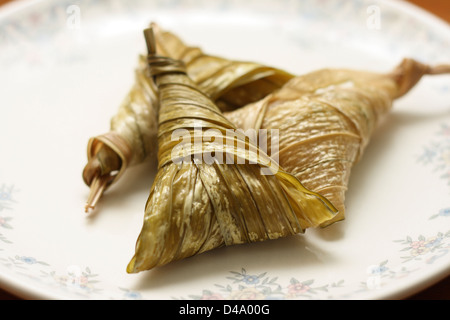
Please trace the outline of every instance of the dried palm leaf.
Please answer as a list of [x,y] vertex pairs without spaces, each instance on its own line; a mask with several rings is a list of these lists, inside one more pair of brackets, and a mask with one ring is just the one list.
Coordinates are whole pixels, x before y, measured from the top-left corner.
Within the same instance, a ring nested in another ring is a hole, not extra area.
[[[154,107],[157,103],[157,97],[154,84],[149,76],[148,66],[145,56],[140,56],[138,66],[135,72],[135,83],[120,106],[117,114],[111,119],[110,132],[91,138],[88,143],[88,162],[83,172],[83,178],[85,182],[91,188],[86,207],[86,211],[94,207],[104,191],[111,185],[118,180],[128,167],[138,164],[155,154],[156,150],[157,112]],[[282,70],[252,62],[234,61],[203,53],[201,49],[185,45],[175,34],[162,30],[153,22],[152,27],[155,31],[155,39],[159,54],[183,61],[186,66],[189,75],[209,97],[213,99],[221,110],[231,110],[261,99],[269,93],[279,88],[294,76]]]
[[[405,59],[396,69],[387,74],[381,74],[361,71],[324,69],[294,78],[281,88],[260,101],[235,111],[227,113],[224,115],[239,128],[246,129],[279,129],[279,146],[278,157],[280,165],[288,172],[294,175],[308,188],[328,198],[340,212],[334,219],[324,222],[324,226],[343,219],[345,215],[345,196],[352,167],[361,157],[373,132],[383,117],[390,111],[393,101],[407,93],[426,74],[450,73],[450,66],[431,67],[410,59]],[[271,156],[277,156],[271,151]]]
[[[327,199],[304,188],[300,181],[280,168],[272,159],[245,136],[236,131],[236,127],[224,117],[221,111],[213,102],[186,74],[185,67],[181,61],[156,55],[151,28],[144,31],[149,51],[149,62],[151,75],[155,80],[159,96],[158,139],[158,170],[145,209],[144,223],[136,244],[135,254],[127,268],[127,272],[134,273],[150,269],[222,246],[274,239],[303,232],[306,228],[318,226],[333,217],[336,211]],[[271,174],[262,174],[261,169],[269,169]],[[215,156],[211,158],[205,157],[214,152]],[[181,143],[176,137],[183,137]]]

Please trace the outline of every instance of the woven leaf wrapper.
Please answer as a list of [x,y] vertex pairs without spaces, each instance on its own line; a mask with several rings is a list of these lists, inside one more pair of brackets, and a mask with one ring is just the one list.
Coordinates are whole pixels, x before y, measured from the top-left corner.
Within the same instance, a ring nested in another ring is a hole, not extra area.
[[[129,167],[139,164],[156,157],[157,112],[158,98],[153,80],[150,78],[146,56],[140,55],[135,73],[135,82],[119,108],[118,113],[111,118],[110,132],[91,138],[88,143],[88,162],[83,171],[83,178],[86,184],[90,186],[91,192],[86,207],[86,211],[93,209],[105,190],[120,179]],[[173,33],[160,29],[154,22],[152,25],[159,54],[183,61],[191,79],[211,98],[222,111],[229,111],[259,100],[280,87],[294,77],[289,73],[279,69],[252,62],[240,61],[233,61],[216,56],[205,54],[200,48],[186,45],[180,38]]]
[[[275,239],[303,232],[306,228],[315,227],[333,218],[337,211],[327,199],[305,188],[298,179],[286,172],[255,144],[244,135],[238,133],[235,126],[225,118],[217,105],[186,74],[184,64],[180,61],[156,55],[152,29],[147,29],[145,33],[149,50],[150,72],[158,89],[159,112],[158,123],[158,170],[146,205],[143,226],[136,244],[135,254],[127,267],[127,272],[134,273],[146,270],[223,246]],[[237,133],[230,138],[229,131]]]
[[[279,164],[288,172],[294,175],[308,188],[328,198],[340,212],[335,218],[324,222],[323,227],[345,218],[345,198],[352,167],[360,160],[373,133],[383,118],[387,116],[395,100],[410,91],[424,75],[450,73],[450,66],[442,65],[431,67],[411,59],[405,59],[390,73],[377,73],[353,70],[333,69],[324,69],[293,78],[280,89],[257,102],[235,111],[226,113],[225,116],[238,127],[244,129],[265,129],[269,132],[275,128],[279,130],[278,153]],[[269,144],[272,139],[267,139]]]

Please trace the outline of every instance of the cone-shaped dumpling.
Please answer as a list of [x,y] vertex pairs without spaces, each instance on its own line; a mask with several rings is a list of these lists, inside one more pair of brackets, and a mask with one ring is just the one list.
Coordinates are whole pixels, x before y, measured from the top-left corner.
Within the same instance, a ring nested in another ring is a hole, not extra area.
[[134,273],[162,265],[222,246],[274,239],[302,232],[307,228],[317,226],[332,218],[337,212],[327,199],[304,188],[298,179],[283,171],[272,159],[245,136],[235,130],[235,126],[223,116],[220,110],[195,84],[185,73],[184,65],[179,61],[155,55],[151,29],[146,29],[145,33],[149,49],[149,58],[150,71],[159,90],[158,147],[158,170],[145,209],[144,223],[136,244],[135,254],[127,268],[127,272]]
[[[110,132],[91,138],[88,144],[88,162],[83,171],[83,178],[86,184],[91,187],[91,193],[87,203],[86,210],[93,208],[105,189],[117,181],[129,166],[139,164],[152,156],[156,157],[157,111],[154,106],[158,103],[153,80],[149,78],[148,65],[145,56],[140,56],[138,66],[135,72],[135,81],[130,91],[120,106],[118,112],[111,120]],[[223,58],[206,54],[199,48],[186,45],[182,40],[173,33],[161,29],[153,23],[156,44],[159,54],[183,61],[191,78],[217,105],[222,111],[234,109],[259,100],[280,87],[294,76],[282,70],[252,62],[240,61],[233,61]]]
[[436,74],[450,72],[450,67],[446,66],[429,67],[411,59],[405,59],[392,73],[382,74],[361,71],[324,69],[294,78],[279,90],[260,101],[224,115],[239,128],[246,129],[252,128],[279,129],[279,150],[278,157],[280,165],[288,172],[294,175],[308,188],[328,198],[340,212],[334,219],[324,222],[324,226],[336,221],[344,219],[345,207],[345,195],[352,167],[360,158],[381,118],[388,113],[394,100],[408,92],[424,74]]

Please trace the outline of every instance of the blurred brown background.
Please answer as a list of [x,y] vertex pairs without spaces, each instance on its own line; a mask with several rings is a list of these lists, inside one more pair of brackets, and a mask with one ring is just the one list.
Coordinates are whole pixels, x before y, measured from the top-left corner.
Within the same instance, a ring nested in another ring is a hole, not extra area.
[[[416,300],[450,300],[450,275],[447,278],[439,282],[433,286],[429,288],[414,295],[407,299]],[[412,3],[437,16],[444,20],[448,23],[450,23],[450,0],[410,0],[406,2]],[[0,300],[15,300],[19,298],[6,292],[1,289],[1,282],[0,284]],[[0,6],[9,2],[18,1],[16,0],[0,0]]]

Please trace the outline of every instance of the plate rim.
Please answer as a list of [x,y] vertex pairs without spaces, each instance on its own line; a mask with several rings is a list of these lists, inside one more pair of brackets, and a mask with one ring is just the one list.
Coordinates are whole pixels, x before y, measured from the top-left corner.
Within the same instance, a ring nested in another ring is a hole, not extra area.
[[[405,283],[400,286],[394,287],[384,291],[378,295],[375,294],[373,299],[404,299],[432,286],[450,275],[450,264],[445,265],[441,264],[437,270],[432,270],[428,272],[424,271],[420,277],[414,277],[414,284],[409,284]],[[41,285],[28,283],[19,277],[14,277],[0,269],[1,288],[10,293],[24,299],[65,299],[63,294],[42,290]],[[442,30],[450,30],[450,25],[443,19],[410,2],[399,0],[395,1],[381,0],[376,0],[375,3],[383,3],[400,11],[406,12],[407,15],[423,20],[433,28],[438,28]],[[25,9],[48,2],[55,2],[55,0],[17,0],[4,4],[0,9],[0,21]]]

